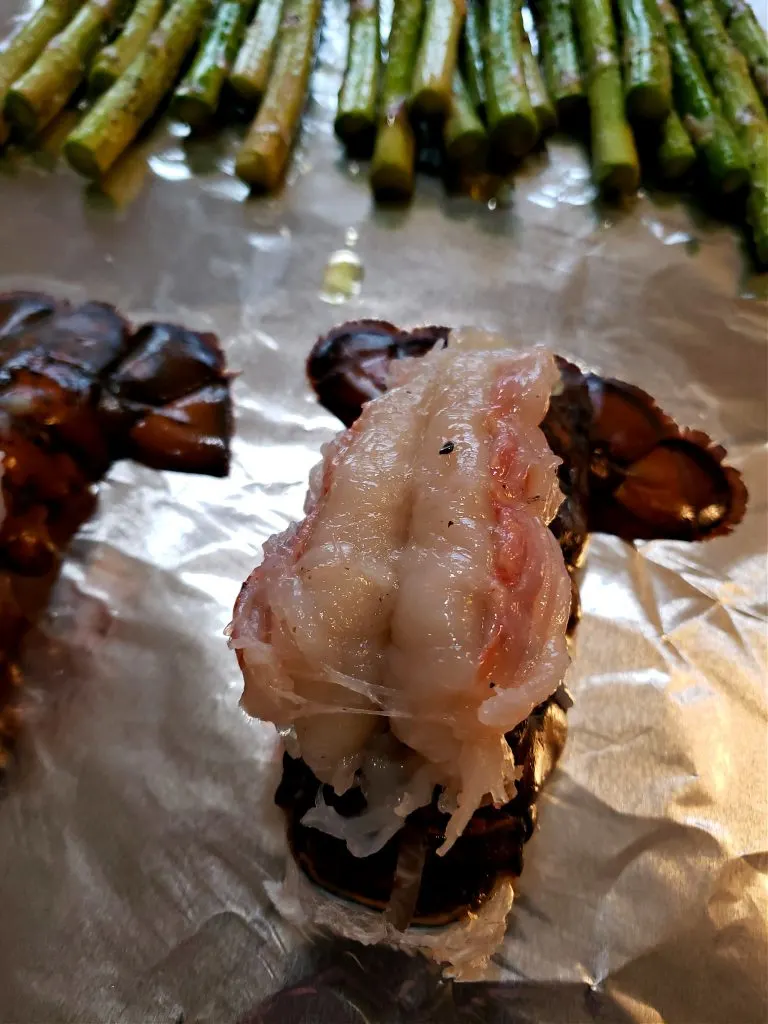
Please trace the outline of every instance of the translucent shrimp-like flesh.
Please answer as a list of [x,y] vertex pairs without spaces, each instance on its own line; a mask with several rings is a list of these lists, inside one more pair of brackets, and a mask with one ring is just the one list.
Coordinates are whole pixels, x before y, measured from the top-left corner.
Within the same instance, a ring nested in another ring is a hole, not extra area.
[[[504,736],[559,686],[568,665],[565,636],[571,589],[559,546],[547,527],[560,505],[556,460],[539,428],[558,374],[551,355],[541,348],[517,353],[495,336],[476,331],[453,331],[448,348],[396,364],[392,388],[366,406],[360,418],[325,449],[322,463],[313,472],[303,521],[265,544],[265,559],[243,586],[229,633],[245,676],[244,710],[293,732],[295,747],[317,776],[342,792],[356,779],[368,797],[368,813],[381,815],[384,803],[396,822],[442,787],[441,806],[451,814],[442,853],[451,846],[482,802],[504,803],[513,796],[517,770]],[[334,812],[327,808],[311,822],[332,829]],[[392,788],[381,782],[389,758]]]

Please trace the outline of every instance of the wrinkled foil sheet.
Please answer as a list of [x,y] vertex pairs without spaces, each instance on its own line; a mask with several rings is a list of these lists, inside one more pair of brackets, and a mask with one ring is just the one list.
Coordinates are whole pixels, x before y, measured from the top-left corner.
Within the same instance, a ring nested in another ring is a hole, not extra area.
[[[235,369],[238,424],[232,475],[223,481],[179,477],[120,464],[102,487],[100,510],[76,540],[49,610],[28,649],[29,725],[0,813],[0,1019],[4,1022],[230,1022],[389,1024],[400,1021],[757,1023],[766,1020],[768,964],[767,515],[767,314],[733,233],[667,196],[644,196],[627,212],[598,208],[579,148],[558,142],[519,175],[508,207],[446,198],[439,182],[422,179],[414,207],[400,213],[373,209],[363,170],[345,167],[330,131],[345,39],[343,3],[333,0],[328,11],[313,97],[286,191],[276,198],[249,203],[232,175],[232,137],[195,143],[168,129],[152,140],[144,189],[133,203],[117,211],[91,199],[73,174],[12,153],[0,169],[0,288],[25,287],[114,302],[131,317],[165,317],[219,332]],[[423,961],[298,932],[274,911],[264,888],[283,874],[284,844],[272,796],[279,767],[274,731],[239,712],[240,677],[222,634],[240,583],[258,559],[263,539],[300,514],[309,469],[338,424],[314,402],[304,378],[304,359],[315,337],[340,319],[377,315],[402,323],[476,323],[506,331],[523,345],[542,341],[584,365],[640,384],[678,419],[723,441],[746,478],[752,498],[747,519],[734,535],[702,546],[657,541],[630,547],[613,538],[594,537],[582,586],[584,612],[570,684],[575,699],[565,757],[545,795],[494,983],[451,985]],[[360,294],[339,306],[321,294],[328,257],[351,241],[365,271]]]

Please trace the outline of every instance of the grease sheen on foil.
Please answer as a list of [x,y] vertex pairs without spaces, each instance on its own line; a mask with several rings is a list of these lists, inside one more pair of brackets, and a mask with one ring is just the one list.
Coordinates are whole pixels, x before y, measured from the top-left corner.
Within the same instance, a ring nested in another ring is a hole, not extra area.
[[[47,614],[27,649],[30,724],[0,809],[0,1021],[268,1021],[282,1024],[403,1021],[650,1022],[749,1024],[766,1019],[768,886],[767,643],[766,306],[748,297],[762,282],[748,279],[735,235],[667,198],[643,196],[629,211],[597,210],[586,163],[578,148],[558,143],[517,177],[509,202],[492,208],[445,196],[439,182],[420,179],[415,206],[403,212],[373,210],[363,168],[344,167],[330,127],[344,52],[344,4],[331,0],[311,104],[286,190],[275,198],[249,203],[232,175],[232,139],[201,143],[167,128],[147,146],[144,187],[133,202],[116,211],[88,197],[76,176],[13,153],[2,161],[0,288],[25,287],[114,302],[135,321],[150,314],[218,332],[240,377],[234,387],[239,424],[230,479],[211,482],[118,465],[101,489],[100,511],[78,536]],[[540,828],[528,847],[496,983],[451,985],[422,961],[302,933],[275,911],[267,893],[284,871],[282,821],[271,801],[279,769],[275,734],[237,709],[242,680],[222,635],[238,590],[267,537],[300,515],[309,470],[338,424],[314,402],[304,378],[304,360],[316,336],[343,318],[379,315],[401,324],[477,322],[646,388],[679,422],[705,430],[727,447],[752,493],[747,519],[732,536],[700,545],[593,538],[582,583],[584,613],[569,681],[574,698],[566,753],[540,804]],[[360,262],[361,282],[340,305],[328,303],[323,279],[331,256],[350,245]]]

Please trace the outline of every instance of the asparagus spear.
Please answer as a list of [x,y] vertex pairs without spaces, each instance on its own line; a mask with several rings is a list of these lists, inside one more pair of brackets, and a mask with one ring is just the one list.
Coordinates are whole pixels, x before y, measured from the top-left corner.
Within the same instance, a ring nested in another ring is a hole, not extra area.
[[766,121],[766,116],[760,99],[752,82],[746,60],[731,41],[713,5],[711,0],[679,0],[692,43],[721,101],[725,114],[738,131]]
[[283,177],[305,100],[322,4],[320,0],[287,0],[274,67],[263,102],[236,158],[236,175],[254,188],[267,190],[274,189]]
[[539,0],[537,5],[540,48],[545,78],[549,92],[555,103],[558,115],[565,120],[584,99],[584,89],[574,31],[573,14],[571,0]]
[[258,106],[266,90],[274,58],[283,9],[283,0],[259,0],[255,17],[246,34],[245,39],[237,55],[234,66],[229,77],[230,86],[243,101],[254,108]]
[[56,166],[62,154],[64,142],[79,121],[80,112],[72,108],[64,109],[53,121],[51,121],[35,140],[34,148],[31,155],[35,162],[46,169],[51,170]]
[[428,0],[424,27],[413,76],[411,105],[415,112],[428,116],[445,116],[451,108],[453,79],[458,57],[458,48],[465,16],[465,0]]
[[443,136],[446,157],[449,163],[474,168],[481,166],[484,160],[487,147],[487,137],[484,125],[479,117],[475,106],[460,72],[456,70],[454,74],[451,110],[444,123]]
[[610,0],[574,0],[574,9],[582,47],[588,84],[587,92],[590,111],[593,172],[597,184],[606,192],[633,193],[639,184],[639,163],[633,135],[626,119],[623,89],[617,53],[617,45]]
[[480,5],[482,0],[466,0],[466,12],[463,37],[460,45],[461,57],[461,63],[465,84],[476,109],[481,112],[485,110],[486,98],[482,41],[482,24],[483,20]]
[[717,0],[717,9],[733,41],[747,60],[760,93],[764,100],[768,100],[768,40],[749,3],[745,0]]
[[503,155],[520,157],[532,149],[538,136],[538,126],[526,85],[519,9],[521,0],[488,0],[487,27],[485,38],[485,67],[488,121],[492,148]]
[[251,8],[251,0],[219,0],[215,13],[205,33],[192,66],[174,94],[171,111],[177,119],[196,128],[202,127],[212,120],[217,110],[222,89],[232,63],[237,53]]
[[764,130],[752,140],[750,149],[751,167],[751,183],[747,201],[747,219],[751,227],[755,248],[759,262],[763,265],[768,264],[768,132]]
[[663,25],[658,15],[656,5],[648,0],[617,0],[617,4],[624,38],[624,65],[626,102],[629,114],[635,117],[659,122],[667,117],[672,107],[672,83],[670,62]]
[[103,175],[136,136],[144,123],[154,112],[176,77],[186,54],[193,44],[201,28],[208,6],[208,0],[175,0],[153,33],[146,47],[107,93],[103,95],[68,139],[65,148],[65,155],[72,168],[87,177],[94,178]]
[[691,39],[720,99],[724,113],[733,127],[745,151],[750,171],[750,187],[747,203],[747,219],[751,226],[758,257],[761,263],[768,263],[768,121],[759,97],[752,82],[746,60],[732,42],[710,0],[680,0]]
[[[7,91],[11,84],[32,65],[52,37],[62,30],[82,4],[82,0],[47,0],[4,44],[0,52],[0,110],[4,104]],[[9,134],[9,127],[0,113],[0,145],[4,144]]]
[[120,34],[113,43],[101,50],[91,65],[89,77],[89,87],[94,96],[100,95],[112,86],[144,48],[163,11],[165,0],[138,0],[125,23]]
[[348,145],[355,145],[359,140],[372,137],[375,130],[381,59],[380,55],[379,14],[378,0],[351,0],[349,12],[349,43],[346,69],[338,100],[335,128],[336,135]]
[[119,0],[88,0],[62,32],[53,38],[35,62],[8,91],[5,102],[5,116],[24,136],[31,137],[39,133],[62,109],[85,77],[85,69],[102,41],[116,14]]
[[382,90],[382,105],[371,167],[371,184],[375,195],[379,198],[407,199],[412,195],[414,186],[416,148],[414,134],[408,118],[407,99],[410,93],[423,15],[423,0],[395,0],[388,46],[388,60],[385,68]]
[[674,108],[661,125],[660,138],[657,155],[657,164],[661,177],[667,181],[675,181],[684,177],[692,168],[696,160],[696,151],[683,123]]
[[526,85],[531,103],[536,119],[539,135],[546,134],[556,127],[557,119],[554,105],[549,95],[536,58],[532,49],[530,40],[525,30],[522,18],[522,10],[519,8],[519,29],[522,46],[523,65]]
[[710,177],[718,189],[724,193],[732,192],[743,186],[748,181],[748,165],[744,151],[731,126],[721,112],[697,55],[691,47],[687,36],[671,0],[658,0],[658,8],[666,31],[668,46],[672,61],[675,105],[696,148],[704,160]]

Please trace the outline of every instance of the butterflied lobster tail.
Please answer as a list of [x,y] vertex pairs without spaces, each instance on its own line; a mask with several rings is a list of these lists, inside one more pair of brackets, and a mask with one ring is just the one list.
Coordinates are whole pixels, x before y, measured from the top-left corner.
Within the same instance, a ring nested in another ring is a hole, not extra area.
[[[318,775],[295,750],[285,754],[282,780],[275,798],[287,816],[289,841],[294,858],[306,876],[331,893],[384,912],[387,919],[401,929],[410,923],[440,926],[483,908],[499,884],[522,871],[523,847],[534,829],[537,795],[557,761],[565,743],[568,697],[562,686],[504,737],[520,770],[514,799],[503,805],[486,803],[473,813],[463,833],[443,857],[439,855],[449,821],[437,789],[431,801],[412,812],[401,829],[370,856],[354,856],[342,837],[369,808],[364,793],[356,784],[341,794]],[[630,541],[657,538],[699,541],[729,532],[743,517],[748,493],[737,471],[722,464],[725,452],[704,434],[682,430],[639,388],[587,373],[562,357],[555,357],[558,374],[541,427],[551,451],[559,457],[558,480],[564,499],[549,527],[559,543],[573,587],[568,633],[572,633],[579,616],[576,575],[590,532],[603,531]],[[434,348],[451,348],[452,330],[433,326],[405,332],[384,321],[365,320],[344,324],[318,340],[308,359],[308,375],[322,404],[349,426],[357,420],[365,403],[386,392],[390,382],[403,376],[393,364],[402,359],[425,356]],[[318,805],[325,804],[349,824],[334,833],[316,823]]]
[[93,301],[76,305],[35,292],[0,293],[0,693],[0,769],[19,730],[20,673],[17,662],[22,637],[42,606],[55,577],[64,546],[95,508],[95,486],[117,459],[129,458],[154,468],[218,476],[227,475],[233,423],[229,379],[217,337],[170,324],[151,322],[136,329],[111,306]]

